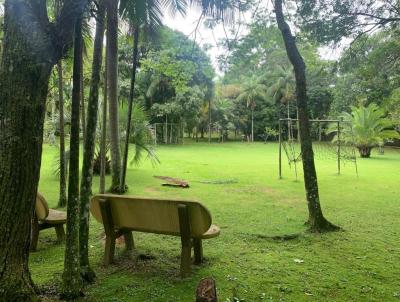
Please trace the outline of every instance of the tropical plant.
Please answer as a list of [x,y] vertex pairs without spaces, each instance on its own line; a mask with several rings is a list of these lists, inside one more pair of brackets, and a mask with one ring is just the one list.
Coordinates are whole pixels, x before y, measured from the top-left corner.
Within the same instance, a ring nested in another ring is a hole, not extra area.
[[139,104],[135,104],[133,107],[133,117],[131,125],[131,130],[130,143],[134,145],[134,153],[130,163],[135,165],[139,165],[143,157],[144,153],[148,156],[145,157],[154,165],[160,163],[160,162],[152,145],[154,139],[147,115],[143,107]]
[[254,142],[254,111],[257,104],[257,100],[268,100],[267,93],[267,87],[257,79],[253,78],[244,84],[241,89],[241,93],[239,95],[236,99],[239,102],[245,102],[247,107],[250,108],[251,118],[251,141]]
[[274,67],[274,70],[271,77],[275,79],[275,83],[269,87],[268,92],[269,96],[273,99],[274,102],[280,102],[287,106],[287,118],[290,118],[290,103],[295,101],[295,90],[294,75],[292,70],[284,67],[280,65]]
[[371,150],[375,147],[379,146],[392,139],[400,138],[399,133],[395,130],[393,121],[385,117],[386,116],[385,111],[374,103],[372,103],[366,107],[364,106],[356,107],[352,107],[352,113],[342,113],[343,125],[339,135],[338,136],[336,127],[336,131],[333,125],[328,129],[328,133],[336,133],[333,139],[334,142],[339,139],[345,143],[355,146],[359,151],[361,157],[365,158],[369,158],[371,154]]
[[[100,175],[101,173],[101,150],[100,145],[96,145],[96,147],[93,160],[93,175]],[[108,154],[109,152],[109,144],[106,143],[105,152],[106,153],[105,158],[105,174],[108,175],[111,173],[111,161]]]

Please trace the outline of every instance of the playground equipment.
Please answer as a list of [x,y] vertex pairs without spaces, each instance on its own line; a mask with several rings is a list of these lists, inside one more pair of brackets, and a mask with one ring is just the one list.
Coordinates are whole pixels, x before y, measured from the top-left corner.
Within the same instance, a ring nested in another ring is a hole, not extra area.
[[[322,160],[332,159],[337,161],[337,173],[341,175],[341,168],[346,162],[350,162],[354,164],[357,176],[358,174],[355,146],[345,144],[340,135],[344,121],[338,120],[324,120],[314,119],[310,121],[310,132],[313,142],[314,157]],[[299,132],[299,119],[284,118],[279,120],[279,178],[282,178],[282,149],[286,156],[290,167],[294,167],[296,179],[298,178],[297,165],[302,160],[301,151],[301,144]],[[336,132],[337,139],[332,141],[333,137],[332,132]]]

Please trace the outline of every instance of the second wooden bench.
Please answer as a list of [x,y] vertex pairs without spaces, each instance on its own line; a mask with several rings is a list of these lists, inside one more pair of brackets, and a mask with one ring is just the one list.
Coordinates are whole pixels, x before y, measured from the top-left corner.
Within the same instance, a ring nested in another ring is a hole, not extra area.
[[164,199],[144,198],[106,194],[94,196],[91,201],[90,209],[92,214],[98,222],[103,223],[106,236],[104,264],[107,265],[113,262],[115,250],[115,240],[122,235],[125,237],[125,242],[127,249],[133,249],[134,245],[132,231],[152,233],[177,236],[181,236],[181,275],[183,276],[190,272],[191,252],[193,246],[194,252],[194,264],[201,264],[203,256],[202,240],[217,237],[220,233],[220,228],[212,223],[211,215],[207,208],[200,203],[193,201]]

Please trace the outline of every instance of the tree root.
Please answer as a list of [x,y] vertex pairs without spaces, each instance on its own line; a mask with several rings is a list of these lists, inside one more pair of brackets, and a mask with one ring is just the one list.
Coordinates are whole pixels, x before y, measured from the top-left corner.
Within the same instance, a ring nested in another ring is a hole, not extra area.
[[92,284],[94,283],[96,279],[96,275],[94,271],[92,270],[90,266],[81,266],[81,277],[84,283],[87,284]]
[[330,222],[324,218],[323,218],[319,221],[315,221],[312,223],[309,221],[308,221],[304,224],[308,225],[308,232],[315,233],[324,233],[331,232],[342,231],[344,230],[340,227]]
[[271,236],[259,234],[256,235],[257,238],[264,239],[272,240],[277,241],[287,241],[299,238],[302,234],[303,233],[295,233],[293,234],[288,234]]

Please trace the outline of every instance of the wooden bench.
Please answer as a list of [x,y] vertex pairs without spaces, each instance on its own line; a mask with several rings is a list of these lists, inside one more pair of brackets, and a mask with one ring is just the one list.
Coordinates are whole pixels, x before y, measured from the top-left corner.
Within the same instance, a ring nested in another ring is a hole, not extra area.
[[125,237],[125,243],[128,250],[133,249],[134,245],[132,231],[152,233],[177,236],[181,236],[181,266],[180,271],[182,277],[191,271],[191,254],[192,246],[194,249],[194,264],[201,264],[203,257],[202,240],[217,237],[220,233],[220,227],[211,224],[212,220],[210,212],[202,204],[193,201],[158,199],[104,194],[94,196],[91,201],[90,207],[90,211],[97,221],[103,224],[106,236],[104,264],[107,265],[113,262],[115,249],[115,240],[122,235]]
[[35,207],[35,215],[33,216],[31,236],[31,241],[30,250],[35,251],[37,247],[37,244],[40,230],[51,228],[55,227],[58,242],[63,242],[65,239],[65,234],[63,225],[66,223],[67,217],[66,213],[62,211],[52,210],[54,209],[49,209],[48,205],[43,195],[38,192],[37,195]]

